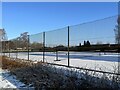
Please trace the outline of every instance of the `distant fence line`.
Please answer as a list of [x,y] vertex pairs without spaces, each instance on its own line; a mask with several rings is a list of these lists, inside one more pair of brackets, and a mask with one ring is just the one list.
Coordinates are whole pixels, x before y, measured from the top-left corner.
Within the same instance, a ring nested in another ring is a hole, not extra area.
[[[32,58],[36,58],[35,55],[39,56],[38,59],[40,61],[49,63],[49,58],[50,60],[54,59],[54,61],[59,61],[64,60],[65,65],[70,66],[71,62],[70,59],[76,57],[74,58],[78,59],[79,55],[77,57],[77,54],[80,54],[76,52],[87,52],[96,53],[100,56],[101,53],[104,54],[108,52],[111,53],[115,53],[119,52],[119,48],[120,48],[119,44],[116,43],[116,35],[117,35],[115,31],[117,30],[118,22],[117,24],[118,18],[117,14],[116,16],[114,16],[91,22],[82,24],[64,27],[64,28],[51,31],[44,32],[36,34],[31,35],[27,35],[27,33],[23,33],[21,36],[11,40],[7,41],[3,41],[2,44],[3,53],[8,55],[10,57],[19,58],[21,53],[25,54],[27,56],[25,58],[29,60]],[[76,55],[72,56],[72,52],[76,53],[74,54]],[[118,58],[118,63],[119,63],[119,59]],[[118,64],[118,69],[119,67],[119,65]]]

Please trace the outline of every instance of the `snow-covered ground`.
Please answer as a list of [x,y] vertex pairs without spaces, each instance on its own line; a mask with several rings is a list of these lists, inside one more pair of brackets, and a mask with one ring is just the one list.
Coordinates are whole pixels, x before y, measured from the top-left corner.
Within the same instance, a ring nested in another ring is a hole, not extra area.
[[14,89],[12,88],[16,89],[20,89],[27,88],[27,86],[18,80],[17,80],[15,76],[10,74],[8,71],[0,69],[0,89],[4,88],[2,89],[6,88],[10,88],[9,89],[11,88]]
[[[85,68],[98,70],[112,72],[117,72],[118,64],[119,56],[117,53],[101,53],[93,52],[95,53],[91,52],[70,52],[70,66],[81,67]],[[54,63],[58,64],[67,65],[68,63],[67,52],[61,52],[63,51],[59,52],[58,53],[58,60],[60,61],[56,61],[56,53],[54,52],[45,52],[45,62]],[[37,61],[42,61],[43,59],[43,53],[41,52],[30,52],[30,60]],[[10,57],[14,58],[18,57],[16,58],[24,59],[28,59],[28,53],[24,52],[18,52],[20,53],[15,54],[17,53],[10,53]],[[9,56],[9,55],[7,52],[5,55]]]
[[[118,65],[119,55],[116,53],[98,53],[82,52],[70,52],[70,66],[80,67],[94,69],[104,71],[112,72],[116,71],[117,72]],[[16,80],[16,77],[12,75],[10,75],[8,71],[4,71],[0,70],[0,88],[21,88],[21,89],[25,87],[28,87],[26,86],[22,83],[20,81]],[[58,64],[67,65],[68,63],[67,52],[58,52],[58,61],[56,61],[56,53],[54,52],[46,52],[45,55],[45,62],[54,63]],[[37,61],[42,61],[43,59],[43,53],[41,52],[30,52],[30,60]],[[28,53],[24,52],[20,52],[22,53],[10,53],[10,57],[13,58],[17,58],[15,57],[22,59],[28,59]],[[8,56],[9,56],[9,53],[4,54]],[[59,66],[55,66],[58,67],[59,69]],[[100,74],[101,76],[103,75],[101,74]]]

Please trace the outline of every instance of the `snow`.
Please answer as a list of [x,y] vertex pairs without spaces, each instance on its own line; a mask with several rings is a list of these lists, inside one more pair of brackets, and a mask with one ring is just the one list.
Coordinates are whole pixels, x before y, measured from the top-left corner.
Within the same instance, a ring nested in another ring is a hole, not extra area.
[[[93,69],[98,70],[110,72],[116,72],[117,74],[118,62],[119,58],[118,55],[119,57],[118,53],[105,53],[89,52],[70,52],[70,66],[80,67],[89,69]],[[67,65],[68,63],[67,52],[60,51],[62,52],[58,52],[58,57],[59,61],[56,61],[56,53],[54,52],[45,52],[45,62],[59,64],[63,65]],[[30,52],[30,56],[29,54],[30,60],[35,61],[42,61],[43,59],[43,52]],[[28,53],[26,52],[18,52],[20,53],[15,54],[17,53],[10,53],[10,57],[14,58],[18,57],[16,58],[24,59],[28,59]],[[7,52],[5,55],[9,56],[9,55]]]
[[0,89],[5,88],[12,88],[16,89],[15,88],[17,89],[20,88],[18,89],[27,88],[26,85],[18,80],[17,80],[15,76],[10,74],[9,71],[0,69]]
[[[98,70],[110,72],[116,72],[117,74],[118,70],[117,72],[118,65],[119,55],[116,53],[98,53],[82,52],[70,52],[70,66],[80,67]],[[17,80],[15,76],[9,74],[9,72],[4,70],[0,70],[0,88],[24,88],[22,87],[26,88],[27,86],[19,81]],[[58,52],[58,57],[59,61],[55,61],[56,59],[56,53],[54,52],[45,52],[45,62],[54,63],[58,64],[67,65],[68,63],[67,52]],[[30,57],[29,55],[30,60],[37,62],[38,61],[42,61],[43,59],[43,52],[30,52]],[[26,52],[18,52],[20,53],[15,54],[17,53],[10,53],[10,57],[13,58],[17,58],[15,57],[22,59],[28,59],[28,53]],[[5,55],[9,56],[9,53],[5,53]],[[59,68],[59,66],[55,66],[55,67]],[[67,70],[66,68],[63,69]],[[64,72],[66,73],[65,70]]]

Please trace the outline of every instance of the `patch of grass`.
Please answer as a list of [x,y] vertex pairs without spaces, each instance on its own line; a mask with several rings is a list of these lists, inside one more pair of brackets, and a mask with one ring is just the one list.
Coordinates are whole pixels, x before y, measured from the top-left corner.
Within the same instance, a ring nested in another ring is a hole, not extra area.
[[1,61],[2,63],[2,69],[8,69],[8,70],[20,68],[27,67],[31,65],[33,63],[25,60],[16,59],[10,58],[9,58],[5,56],[3,56]]

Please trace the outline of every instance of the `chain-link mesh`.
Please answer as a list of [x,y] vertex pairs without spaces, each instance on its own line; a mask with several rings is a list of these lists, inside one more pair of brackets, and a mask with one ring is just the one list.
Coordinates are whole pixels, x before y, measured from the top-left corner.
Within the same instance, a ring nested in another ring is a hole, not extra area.
[[22,36],[15,39],[13,39],[8,42],[6,42],[6,45],[3,45],[3,52],[7,53],[8,56],[12,58],[18,58],[30,60],[35,61],[41,61],[49,63],[53,63],[58,64],[70,66],[90,69],[94,69],[102,71],[114,72],[118,72],[118,64],[119,60],[118,58],[119,52],[118,54],[119,49],[118,38],[118,16],[113,16],[111,17],[105,18],[103,19],[77,25],[65,27],[65,28],[55,30],[36,34],[30,35],[29,36],[23,35]]
[[28,59],[28,37],[17,37],[17,38],[10,40],[9,39],[8,45],[10,45],[6,48],[9,48],[6,50],[10,50],[7,52],[7,56],[9,56],[11,58],[17,58],[15,59],[19,58],[24,59]]
[[17,59],[18,58],[18,54],[17,49],[18,42],[17,38],[10,40],[9,43],[9,53],[6,55],[9,56],[11,58],[16,58]]
[[39,33],[39,34],[30,35],[29,38],[29,42],[30,40],[29,44],[30,48],[29,47],[30,52],[29,56],[30,54],[30,60],[39,61],[43,61],[43,33]]
[[68,35],[68,30],[66,26],[65,28],[59,29],[52,31],[46,32],[45,35],[45,61],[51,63],[55,63],[65,65],[67,65],[68,56],[67,55],[67,49]]
[[117,67],[118,65],[118,54],[116,53],[117,51],[115,36],[115,31],[117,23],[117,16],[111,16],[113,17],[104,18],[106,19],[98,20],[93,22],[85,23],[73,26],[70,26],[70,65],[75,66],[86,68],[99,70],[108,71],[114,71],[114,68],[112,67]]

